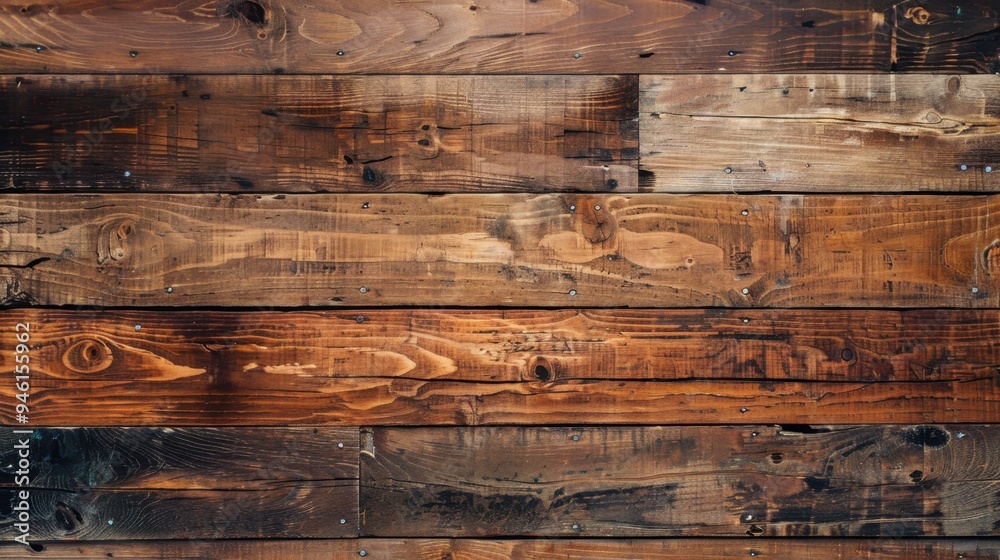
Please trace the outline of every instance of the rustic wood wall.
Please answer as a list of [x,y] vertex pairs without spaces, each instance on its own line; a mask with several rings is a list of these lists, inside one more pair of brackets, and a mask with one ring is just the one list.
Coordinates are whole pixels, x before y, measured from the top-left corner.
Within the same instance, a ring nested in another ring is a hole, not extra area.
[[1,1],[0,6],[0,457],[0,558],[487,559],[854,558],[950,560],[1000,557],[1000,63],[1000,5],[989,0],[392,0]]

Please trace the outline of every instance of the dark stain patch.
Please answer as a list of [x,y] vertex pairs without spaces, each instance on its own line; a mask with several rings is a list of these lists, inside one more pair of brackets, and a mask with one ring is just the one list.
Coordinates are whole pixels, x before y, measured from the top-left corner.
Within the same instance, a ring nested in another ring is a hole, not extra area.
[[875,444],[877,440],[871,439],[855,444],[853,447],[842,453],[842,457],[848,457],[853,454],[857,452],[861,451]]
[[229,178],[241,188],[246,189],[251,189],[254,187],[254,183],[248,179],[241,177],[234,176]]
[[770,458],[773,464],[779,464],[784,461],[783,460],[783,454],[779,452],[775,452],[771,454]]
[[816,427],[803,424],[783,424],[779,426],[780,432],[802,434],[811,434],[826,433],[831,431],[831,428]]
[[279,115],[277,111],[273,110],[262,110],[261,113],[262,114],[266,116],[274,117],[278,117]]
[[932,449],[941,449],[949,443],[950,438],[950,434],[944,430],[935,426],[917,426],[904,431],[902,436],[904,441],[910,445],[919,446]]
[[643,53],[639,54],[639,58],[648,58],[652,57],[655,53],[651,52],[646,52],[648,53]]
[[816,492],[821,492],[830,489],[830,480],[827,478],[823,478],[810,476],[803,479],[804,482],[808,488]]
[[521,534],[528,533],[537,528],[542,517],[539,513],[543,505],[542,501],[536,496],[512,494],[490,494],[485,496],[457,490],[445,490],[434,494],[430,500],[419,505],[423,510],[440,515],[443,520],[454,520],[461,523],[463,527],[486,534]]
[[514,244],[516,243],[516,233],[510,225],[507,215],[501,215],[487,224],[486,229],[487,234],[492,237],[498,239]]
[[647,191],[652,190],[655,186],[655,172],[640,169],[638,173],[639,187],[640,191]]
[[210,100],[211,98],[211,94],[209,93],[204,94],[200,95],[200,99],[205,100]]
[[802,28],[814,28],[815,26],[815,21],[813,20],[809,20],[801,23]]

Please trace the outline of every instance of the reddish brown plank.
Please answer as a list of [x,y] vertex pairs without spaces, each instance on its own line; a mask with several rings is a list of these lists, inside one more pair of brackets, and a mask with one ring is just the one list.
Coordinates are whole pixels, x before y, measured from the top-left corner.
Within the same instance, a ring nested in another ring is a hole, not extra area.
[[319,306],[344,305],[618,307],[997,307],[1000,303],[1000,224],[996,197],[881,196],[557,195],[453,195],[435,196],[399,195],[114,195],[73,196],[11,195],[0,197],[0,304],[18,301],[48,305],[161,306]]
[[[694,554],[705,560],[728,560],[740,558],[824,560],[831,558],[863,558],[875,560],[992,560],[1000,556],[1000,544],[991,539],[752,539],[714,539],[554,539],[550,540],[408,539],[294,540],[262,541],[181,541],[82,543],[38,543],[44,550],[30,553],[30,557],[51,560],[106,560],[111,557],[121,560],[210,560],[222,558],[237,558],[241,560],[322,560],[358,558],[362,550],[369,559],[411,558],[419,560],[557,560],[620,560],[624,558],[639,560],[688,559]],[[0,558],[23,558],[26,553],[22,547],[0,545]]]
[[[279,313],[161,312],[85,312],[15,309],[0,313],[0,365],[12,372],[19,356],[27,355],[30,392],[27,415],[32,426],[229,425],[386,425],[718,423],[991,422],[999,418],[1000,313],[993,311],[920,310],[909,311],[613,310],[367,310]],[[0,384],[0,420],[15,425],[16,389],[13,384]],[[17,355],[16,323],[29,323],[28,352]]]
[[803,191],[809,192],[966,191],[996,191],[1000,185],[1000,103],[1000,87],[995,76],[842,74],[836,75],[740,75],[728,76],[642,76],[641,126],[643,189],[678,192],[704,192]]
[[28,190],[221,191],[249,192],[372,191],[446,192],[469,191],[636,191],[638,178],[637,76],[397,76],[359,77],[335,76],[41,76],[0,76],[0,187]]
[[54,4],[5,3],[0,14],[0,62],[9,72],[320,73],[672,73],[677,72],[914,71],[993,72],[997,61],[999,14],[990,0],[967,0],[958,5],[946,0],[830,0],[819,4],[814,0],[696,0],[490,0],[451,0],[397,3],[386,0],[320,0],[306,4],[289,0],[221,0],[217,2],[164,4],[153,0],[78,0]]
[[763,426],[690,427],[468,428],[381,428],[362,433],[361,508],[363,536],[401,537],[432,534],[443,537],[524,536],[582,537],[667,536],[845,536],[874,537],[950,536],[954,537],[997,536],[1000,528],[1000,427],[962,425],[950,426],[872,426],[792,431]]

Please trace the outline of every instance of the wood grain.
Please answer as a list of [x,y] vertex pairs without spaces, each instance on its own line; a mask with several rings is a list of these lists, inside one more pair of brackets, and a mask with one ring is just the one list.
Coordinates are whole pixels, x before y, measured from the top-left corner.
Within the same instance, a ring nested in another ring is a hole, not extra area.
[[[7,429],[0,432],[0,464],[9,465],[0,476],[0,539],[10,542],[23,532],[12,526],[21,500],[27,502],[30,541],[145,539],[341,537],[357,535],[358,430],[354,428],[215,429],[203,428],[94,428],[56,429],[30,428],[35,432],[26,436]],[[18,480],[23,473],[15,472],[23,453],[29,453],[28,481]],[[30,492],[26,499],[19,493]]]
[[638,133],[638,78],[634,76],[381,76],[377,77],[313,76],[42,76],[0,76],[0,187],[28,190],[47,189],[240,192],[377,191],[442,192],[471,191],[637,191]]
[[[695,550],[698,557],[708,560],[740,558],[821,560],[831,558],[862,558],[878,560],[993,560],[1000,555],[1000,544],[990,539],[803,539],[781,538],[733,539],[714,538],[710,539],[555,539],[549,540],[409,539],[291,540],[261,541],[151,541],[91,543],[37,543],[44,548],[29,557],[50,560],[106,560],[111,557],[121,560],[284,560],[292,557],[301,560],[345,560],[357,558],[363,549],[367,558],[379,560],[398,558],[425,560],[618,560],[626,558],[640,560],[689,559]],[[25,558],[23,546],[0,546],[0,558]]]
[[1000,86],[994,76],[920,75],[759,75],[641,76],[641,125],[643,189],[680,192],[833,191],[996,191],[1000,186]]
[[[12,310],[0,314],[6,324],[30,323],[30,421],[33,426],[238,425],[397,425],[719,423],[993,422],[1000,417],[1000,388],[996,369],[1000,359],[1000,315],[997,311],[683,310],[367,310],[274,313]],[[0,367],[13,371],[16,361],[13,328],[0,333]],[[0,402],[17,403],[14,383],[0,385]],[[15,425],[14,406],[0,407],[1,422]]]
[[158,195],[0,196],[0,301],[55,305],[148,306],[369,306],[748,307],[993,307],[1000,305],[998,199],[993,197],[877,196],[872,197],[668,195],[370,195]]
[[164,4],[153,0],[128,1],[78,0],[57,5],[6,3],[0,13],[0,64],[10,72],[315,73],[667,73],[682,72],[909,71],[992,72],[996,63],[1000,14],[990,0],[970,0],[958,6],[948,0],[835,0],[818,5],[814,0],[775,1],[715,0],[708,2],[677,0],[494,0],[487,2],[452,0],[397,3],[386,0],[321,0],[307,4],[285,0],[221,0],[217,2]]
[[474,428],[468,429],[382,428],[362,433],[361,504],[363,536],[557,536],[561,537],[708,536],[996,536],[1000,519],[1000,430],[995,426],[956,426],[949,428],[927,426],[867,426],[801,433],[766,426],[613,428]]

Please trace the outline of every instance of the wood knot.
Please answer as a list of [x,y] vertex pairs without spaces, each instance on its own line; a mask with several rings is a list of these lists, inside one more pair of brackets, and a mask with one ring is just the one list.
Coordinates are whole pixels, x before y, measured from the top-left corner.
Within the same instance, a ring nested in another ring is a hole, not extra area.
[[127,247],[126,240],[135,234],[137,230],[134,222],[130,219],[126,218],[122,218],[107,223],[101,227],[99,234],[97,251],[98,255],[98,264],[103,264],[110,260],[119,261],[125,258],[127,254]]
[[928,25],[931,15],[931,13],[923,7],[919,6],[908,8],[904,14],[904,17],[910,20],[917,25]]
[[554,380],[556,371],[554,366],[546,357],[536,357],[529,361],[528,368],[529,378],[536,379],[544,383],[547,383]]
[[225,16],[245,21],[249,24],[255,27],[265,26],[268,21],[268,10],[260,3],[253,0],[244,0],[230,3],[224,11]]
[[983,251],[983,260],[986,271],[991,276],[996,276],[999,271],[1000,273],[1000,249],[1000,239],[994,241]]
[[613,241],[618,228],[616,218],[609,210],[606,200],[587,197],[581,197],[576,204],[574,215],[578,230],[588,241],[594,244],[601,244]]
[[961,81],[958,76],[951,76],[947,82],[947,88],[950,93],[956,93],[960,89]]
[[62,363],[68,369],[76,373],[90,374],[102,371],[110,367],[113,361],[113,352],[103,341],[92,339],[87,339],[76,342],[66,349],[62,356]]

